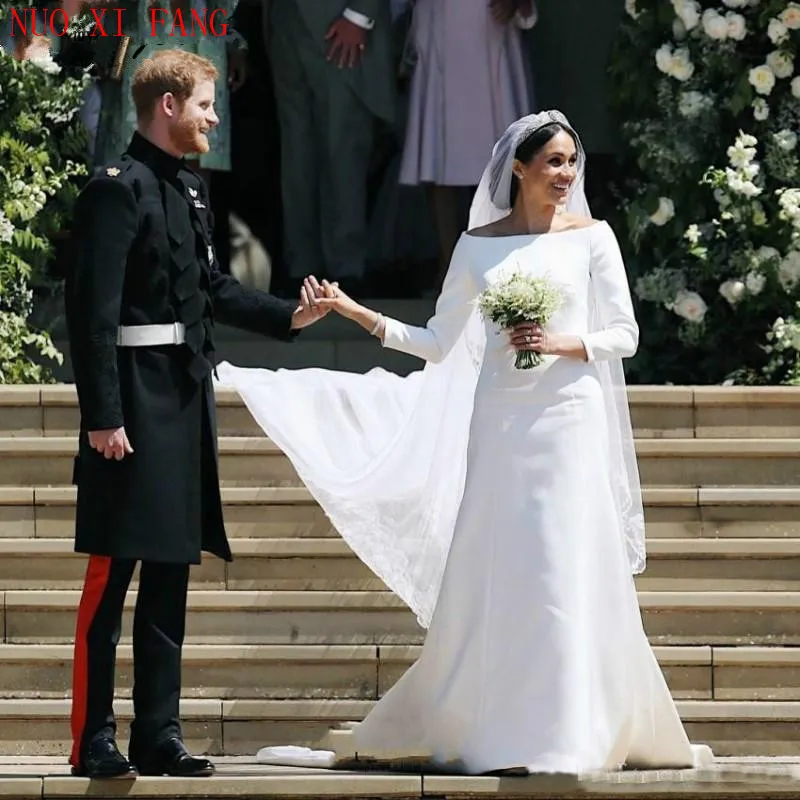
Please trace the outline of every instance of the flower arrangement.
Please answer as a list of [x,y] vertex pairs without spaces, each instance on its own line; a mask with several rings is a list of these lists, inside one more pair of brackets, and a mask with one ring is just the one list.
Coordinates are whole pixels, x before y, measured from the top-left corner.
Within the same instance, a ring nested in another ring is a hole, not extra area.
[[633,380],[661,383],[790,383],[797,372],[797,349],[774,346],[775,319],[791,318],[800,295],[800,76],[794,71],[800,46],[800,3],[779,0],[626,0],[626,12],[612,65],[615,104],[622,118],[627,180],[617,185],[622,227],[642,331],[640,354],[634,362]]
[[[482,292],[478,299],[478,306],[484,318],[493,322],[501,329],[506,330],[522,323],[534,323],[544,327],[563,304],[563,296],[560,291],[543,278],[537,278],[515,271],[510,276],[494,283]],[[544,361],[540,353],[528,350],[521,350],[516,353],[515,364],[516,369],[531,369],[538,366]]]
[[[34,286],[44,281],[56,234],[63,230],[77,192],[76,177],[87,173],[86,132],[77,116],[85,84],[83,78],[66,78],[45,49],[27,60],[18,60],[0,49],[0,383],[32,383],[50,380],[50,373],[45,363],[61,363],[62,359],[46,331],[36,330],[31,321],[34,305]],[[8,14],[9,6],[0,0],[0,20]]]

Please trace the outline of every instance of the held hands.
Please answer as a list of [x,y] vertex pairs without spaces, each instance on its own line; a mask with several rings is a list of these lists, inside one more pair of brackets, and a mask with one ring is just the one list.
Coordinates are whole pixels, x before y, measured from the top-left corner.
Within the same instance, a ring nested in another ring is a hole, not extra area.
[[88,433],[88,438],[90,446],[107,459],[113,458],[120,462],[125,456],[134,452],[127,437],[124,427],[119,427],[114,429],[107,429],[96,431],[92,431]]
[[[300,291],[300,298],[298,306],[293,313],[291,329],[296,330],[304,328],[320,320],[330,312],[331,308],[318,302],[318,298],[324,295],[324,290],[314,276],[306,277]],[[336,291],[337,284],[328,284],[331,291]]]
[[355,67],[362,55],[366,45],[367,30],[342,17],[333,23],[327,33],[325,38],[330,44],[327,55],[327,61],[334,61],[338,55],[338,65],[340,69],[346,67],[351,68]]

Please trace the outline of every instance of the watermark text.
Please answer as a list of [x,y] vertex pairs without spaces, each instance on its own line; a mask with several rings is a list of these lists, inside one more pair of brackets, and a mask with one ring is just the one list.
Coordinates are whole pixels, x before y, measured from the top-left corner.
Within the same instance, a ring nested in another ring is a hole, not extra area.
[[[185,13],[179,8],[173,11],[163,7],[151,6],[147,11],[151,38],[164,31],[168,36],[184,37],[207,36],[226,36],[229,24],[225,21],[226,13],[224,9],[217,8],[210,11],[206,9],[198,10],[193,8]],[[61,8],[42,10],[37,14],[33,8],[11,10],[11,37],[52,36],[59,37],[66,34],[70,21],[65,11]],[[92,8],[90,10],[92,27],[90,35],[104,37],[124,37],[123,20],[124,8]]]

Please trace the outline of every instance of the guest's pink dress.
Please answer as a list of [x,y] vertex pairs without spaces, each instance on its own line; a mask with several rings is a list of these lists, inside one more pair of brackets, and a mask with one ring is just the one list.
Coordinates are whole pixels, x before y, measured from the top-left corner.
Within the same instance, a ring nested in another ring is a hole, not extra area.
[[[495,143],[510,123],[533,110],[526,63],[522,49],[518,24],[501,25],[494,20],[487,0],[416,0],[413,22],[413,36],[418,59],[412,80],[410,104],[400,179],[401,184],[431,183],[452,186],[476,186]],[[535,17],[519,23],[529,28]]]

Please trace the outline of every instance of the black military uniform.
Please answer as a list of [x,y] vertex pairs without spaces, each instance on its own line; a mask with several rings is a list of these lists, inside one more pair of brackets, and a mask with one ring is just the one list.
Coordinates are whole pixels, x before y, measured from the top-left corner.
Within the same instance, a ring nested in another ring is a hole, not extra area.
[[[76,774],[102,775],[121,774],[129,767],[113,742],[116,730],[112,709],[115,654],[123,603],[137,561],[142,562],[134,626],[134,710],[129,757],[141,774],[206,774],[214,769],[206,759],[192,759],[182,747],[179,717],[180,677],[189,565],[199,563],[203,549],[230,561],[219,487],[213,378],[215,321],[289,341],[294,304],[248,289],[215,268],[207,188],[196,173],[137,133],[120,162],[100,169],[87,183],[75,205],[73,232],[76,250],[66,284],[66,306],[71,354],[81,413],[80,440],[74,478],[78,488],[75,550],[91,555],[77,620],[72,709],[73,750],[70,761]],[[120,461],[109,460],[89,446],[88,432],[124,426],[134,452]]]

